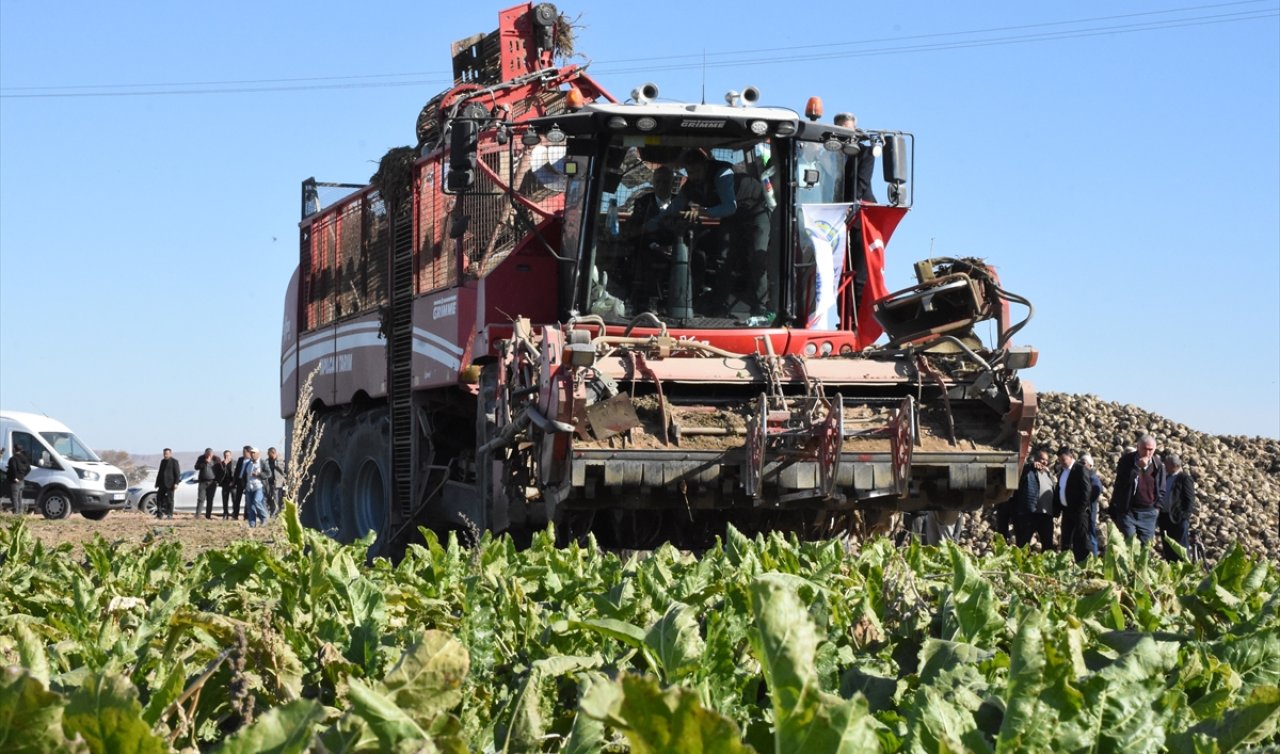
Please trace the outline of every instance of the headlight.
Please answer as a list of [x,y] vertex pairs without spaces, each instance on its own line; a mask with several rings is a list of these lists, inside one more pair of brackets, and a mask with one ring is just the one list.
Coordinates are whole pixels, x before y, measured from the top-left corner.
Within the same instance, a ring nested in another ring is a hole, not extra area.
[[768,123],[762,120],[755,120],[749,123],[749,128],[754,135],[761,136],[765,135],[768,131]]
[[655,118],[648,116],[643,116],[637,120],[636,124],[638,129],[644,131],[650,131],[657,127],[657,121]]
[[77,467],[75,470],[80,479],[88,481],[97,481],[101,479],[101,476],[98,472],[86,470]]

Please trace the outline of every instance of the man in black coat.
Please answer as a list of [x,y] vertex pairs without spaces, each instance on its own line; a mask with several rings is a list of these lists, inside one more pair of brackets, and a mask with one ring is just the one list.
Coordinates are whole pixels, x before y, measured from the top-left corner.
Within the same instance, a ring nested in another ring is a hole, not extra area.
[[23,490],[26,476],[30,473],[31,465],[25,453],[21,448],[15,447],[7,465],[6,472],[10,495],[14,513],[19,516],[24,514]]
[[197,473],[197,502],[195,514],[197,518],[201,515],[201,508],[204,507],[206,520],[212,518],[212,507],[221,474],[221,463],[210,446],[196,461],[194,467]]
[[1163,503],[1165,492],[1165,470],[1155,455],[1156,440],[1151,435],[1142,435],[1134,451],[1122,455],[1117,464],[1114,484],[1110,505],[1110,515],[1126,538],[1130,539],[1136,534],[1143,543],[1149,543],[1155,537],[1158,513]]
[[1102,491],[1102,484],[1095,471],[1092,457],[1086,453],[1072,463],[1067,473],[1064,491],[1065,505],[1062,550],[1070,548],[1079,564],[1090,555],[1097,555],[1097,546],[1094,517],[1097,503]]
[[[1164,466],[1167,476],[1165,484],[1166,495],[1158,520],[1160,531],[1185,549],[1189,547],[1189,522],[1196,503],[1193,478],[1183,469],[1181,459],[1176,454],[1170,453],[1164,457]],[[1181,559],[1166,542],[1162,542],[1164,556],[1168,561]]]
[[170,448],[164,448],[163,455],[157,474],[156,487],[158,491],[156,512],[157,518],[173,519],[174,491],[181,478],[181,470],[178,461],[173,456]]

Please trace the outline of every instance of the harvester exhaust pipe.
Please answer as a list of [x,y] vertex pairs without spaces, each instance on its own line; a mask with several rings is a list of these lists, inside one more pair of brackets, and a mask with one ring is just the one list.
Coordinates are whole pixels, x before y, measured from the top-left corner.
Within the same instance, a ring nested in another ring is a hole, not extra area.
[[659,91],[657,85],[651,82],[647,82],[632,90],[631,97],[638,105],[643,105],[658,97]]

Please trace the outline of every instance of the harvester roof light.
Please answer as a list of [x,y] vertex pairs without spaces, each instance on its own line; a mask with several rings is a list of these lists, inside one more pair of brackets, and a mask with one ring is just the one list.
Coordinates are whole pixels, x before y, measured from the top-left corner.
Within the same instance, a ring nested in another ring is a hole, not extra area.
[[873,141],[872,146],[872,154],[878,158],[882,155],[884,143],[883,138],[878,134]]
[[763,136],[767,134],[768,130],[768,125],[766,121],[760,120],[752,120],[749,126],[752,133],[758,136]]
[[536,131],[532,129],[525,131],[521,139],[522,145],[531,147],[539,145],[541,141],[541,138]]
[[657,127],[657,122],[656,118],[649,116],[643,116],[637,120],[636,125],[637,128],[642,131],[651,131]]
[[622,129],[626,128],[628,124],[626,119],[618,115],[608,118],[607,125],[613,129]]
[[850,142],[843,144],[841,148],[842,152],[847,156],[855,156],[860,153],[861,147],[859,143],[855,141],[850,141]]
[[585,98],[581,91],[575,88],[571,88],[566,92],[565,99],[565,103],[567,108],[574,110],[582,108],[585,104]]
[[796,129],[795,124],[790,121],[783,121],[776,124],[775,133],[779,136],[788,136],[795,133]]
[[823,141],[823,146],[826,151],[833,152],[841,151],[843,144],[839,139],[833,136],[829,136]]
[[545,134],[547,141],[551,144],[560,144],[564,143],[567,137],[565,133],[558,126],[553,124],[552,128]]
[[811,121],[816,121],[822,117],[823,113],[823,104],[822,99],[816,96],[811,96],[807,102],[805,112],[807,118]]

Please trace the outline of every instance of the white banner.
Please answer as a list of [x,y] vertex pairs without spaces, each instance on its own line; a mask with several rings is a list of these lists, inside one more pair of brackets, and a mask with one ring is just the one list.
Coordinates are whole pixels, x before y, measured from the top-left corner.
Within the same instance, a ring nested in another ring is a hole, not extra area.
[[844,270],[846,255],[848,230],[846,222],[852,205],[848,203],[834,204],[802,204],[800,210],[805,236],[813,251],[816,275],[815,305],[806,322],[807,329],[836,330],[839,325],[836,294],[838,281]]

